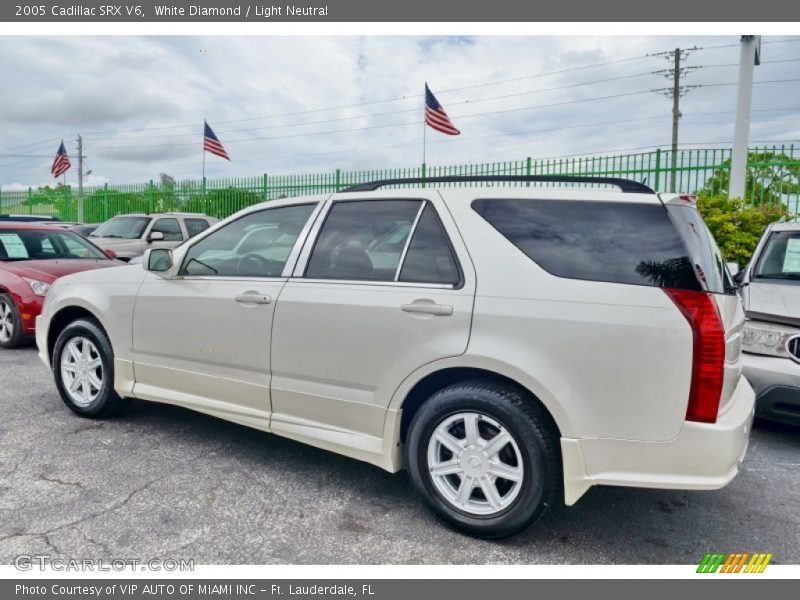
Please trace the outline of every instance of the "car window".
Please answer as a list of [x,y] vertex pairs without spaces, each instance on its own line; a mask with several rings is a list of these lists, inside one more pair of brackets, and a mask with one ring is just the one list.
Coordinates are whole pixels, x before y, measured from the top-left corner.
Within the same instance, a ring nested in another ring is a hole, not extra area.
[[694,267],[681,238],[663,206],[659,204],[557,200],[503,199],[479,199],[472,203],[473,209],[527,256],[553,275],[576,279],[693,290],[701,290]]
[[428,204],[423,211],[412,237],[399,277],[399,281],[406,282],[431,283],[457,285],[460,281],[461,275],[447,235],[432,205]]
[[301,231],[315,208],[315,203],[267,209],[246,215],[218,229],[195,244],[188,251],[181,269],[181,275],[248,277],[277,277],[281,275],[290,253]]
[[189,239],[201,233],[210,227],[210,225],[207,220],[202,219],[190,218],[186,218],[184,222],[187,232]]
[[366,201],[343,201],[334,203],[320,232],[310,257],[305,276],[312,279],[333,279],[379,281],[394,281],[404,248],[412,227],[422,204],[420,200],[370,200]]
[[151,233],[156,232],[161,232],[164,236],[164,241],[172,242],[175,241],[182,241],[184,238],[178,220],[174,218],[161,218],[156,220],[151,229]]
[[771,233],[759,258],[753,274],[753,278],[800,281],[800,231],[777,231]]
[[735,294],[735,285],[716,242],[699,213],[693,206],[673,205],[668,205],[667,210],[678,230],[682,236],[694,265],[697,275],[705,289],[713,293]]
[[151,217],[133,217],[122,216],[112,218],[99,226],[90,235],[90,237],[107,238],[136,239],[140,239],[151,220]]
[[9,232],[0,232],[0,251],[4,256],[1,258],[18,259],[28,259],[28,252],[21,238],[17,233]]
[[64,259],[91,259],[95,260],[108,258],[104,253],[72,232],[58,231],[24,230],[26,231],[6,231],[0,232],[0,260],[41,260]]

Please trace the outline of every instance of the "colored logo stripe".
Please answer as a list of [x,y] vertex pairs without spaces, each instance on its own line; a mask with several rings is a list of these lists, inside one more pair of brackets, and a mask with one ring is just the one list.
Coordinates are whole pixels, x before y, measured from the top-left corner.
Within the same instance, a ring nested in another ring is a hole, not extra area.
[[773,553],[756,553],[752,554],[746,553],[733,553],[729,554],[719,553],[707,553],[699,565],[696,571],[698,573],[763,573],[773,556]]

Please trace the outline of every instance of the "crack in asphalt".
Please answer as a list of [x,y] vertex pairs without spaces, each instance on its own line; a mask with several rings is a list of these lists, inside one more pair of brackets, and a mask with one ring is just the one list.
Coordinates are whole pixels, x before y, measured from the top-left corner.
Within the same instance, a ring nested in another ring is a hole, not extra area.
[[[181,463],[181,468],[177,468],[159,477],[149,481],[129,492],[123,500],[112,504],[101,510],[66,523],[58,525],[45,531],[18,533],[0,537],[0,542],[10,539],[21,537],[32,537],[42,539],[51,550],[60,555],[61,551],[53,544],[49,536],[56,532],[69,528],[73,528],[79,531],[76,526],[93,520],[120,509],[127,505],[136,495],[144,491],[154,484],[180,473],[183,467],[207,456],[221,451],[228,445],[225,443],[197,455]],[[38,477],[47,481],[52,481],[66,485],[76,485],[84,489],[83,484],[66,482],[54,478],[48,479],[42,475]],[[97,543],[87,537],[90,542]],[[96,544],[106,549],[102,544]]]

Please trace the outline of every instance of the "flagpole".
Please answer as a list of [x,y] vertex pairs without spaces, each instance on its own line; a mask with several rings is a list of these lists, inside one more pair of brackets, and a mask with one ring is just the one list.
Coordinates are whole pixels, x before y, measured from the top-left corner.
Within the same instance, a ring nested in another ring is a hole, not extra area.
[[205,170],[206,155],[205,146],[205,130],[206,122],[204,119],[203,145],[202,146],[202,178],[201,182],[202,186],[202,197],[204,201],[205,199],[206,191]]
[[[425,93],[423,95],[423,142],[422,165],[422,177],[425,178],[427,169],[425,164],[426,162],[426,144],[427,122],[426,118],[427,102],[426,93]],[[425,91],[427,93],[427,82],[425,85]]]

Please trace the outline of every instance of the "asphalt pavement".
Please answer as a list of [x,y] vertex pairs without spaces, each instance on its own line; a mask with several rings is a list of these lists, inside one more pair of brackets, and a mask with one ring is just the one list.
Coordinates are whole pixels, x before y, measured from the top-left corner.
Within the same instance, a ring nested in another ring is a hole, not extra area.
[[741,474],[724,490],[694,492],[594,487],[573,508],[557,507],[527,532],[508,540],[490,542],[473,539],[447,529],[428,512],[404,473],[389,474],[373,466],[177,407],[134,401],[123,416],[103,422],[75,417],[61,402],[47,369],[40,363],[33,348],[0,352],[0,564],[10,564],[19,554],[44,554],[65,558],[194,559],[197,564],[442,564],[446,563],[541,564],[697,564],[706,552],[772,552],[773,563],[800,564],[800,429],[757,422]]

